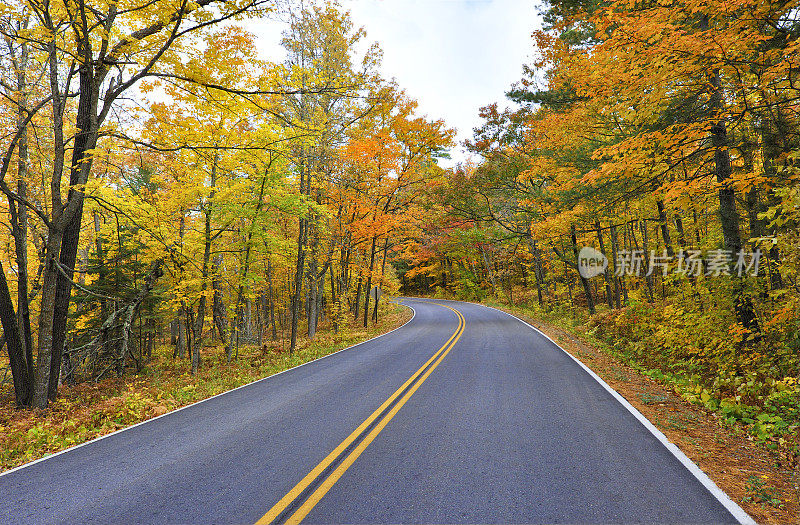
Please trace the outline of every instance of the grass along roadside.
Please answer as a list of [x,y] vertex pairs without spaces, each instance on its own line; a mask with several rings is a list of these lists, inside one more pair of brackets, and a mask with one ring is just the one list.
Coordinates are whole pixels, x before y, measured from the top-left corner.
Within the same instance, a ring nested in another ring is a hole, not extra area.
[[705,407],[688,402],[678,387],[662,377],[654,377],[633,364],[624,362],[606,345],[592,336],[585,325],[576,323],[570,318],[542,314],[536,310],[487,301],[485,303],[517,316],[545,333],[567,351],[585,364],[624,397],[686,454],[723,490],[759,523],[770,524],[800,524],[800,492],[797,465],[778,451],[768,449],[764,442],[758,442],[741,424],[730,424],[718,414]]
[[250,346],[242,347],[236,360],[226,364],[224,350],[220,347],[206,347],[201,354],[203,364],[197,376],[190,376],[188,362],[172,359],[172,346],[162,344],[154,350],[152,359],[141,372],[120,378],[105,379],[96,383],[89,381],[60,389],[58,399],[45,410],[20,410],[15,408],[12,387],[7,384],[0,393],[0,472],[4,471],[101,436],[313,360],[387,332],[407,322],[413,316],[409,308],[386,302],[377,325],[366,328],[354,323],[336,335],[331,330],[319,331],[314,341],[299,338],[297,351],[291,356],[281,348],[281,343],[267,343],[264,347]]

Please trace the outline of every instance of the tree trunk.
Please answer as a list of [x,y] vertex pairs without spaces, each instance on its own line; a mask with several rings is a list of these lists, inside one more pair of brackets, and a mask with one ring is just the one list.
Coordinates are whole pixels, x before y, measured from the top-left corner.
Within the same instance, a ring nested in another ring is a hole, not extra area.
[[157,332],[156,322],[154,318],[147,319],[148,335],[146,350],[146,356],[148,360],[152,357],[152,353],[154,348]]
[[39,408],[46,408],[48,400],[48,390],[50,382],[51,362],[53,343],[53,313],[55,302],[57,277],[58,273],[54,253],[58,251],[57,247],[61,246],[61,236],[57,229],[50,232],[47,243],[46,267],[43,274],[43,278],[38,326],[38,350],[36,363],[34,396],[33,405]]
[[317,318],[317,327],[321,323],[325,322],[326,299],[324,291],[324,280],[327,269],[324,267],[317,280],[316,306]]
[[312,241],[311,255],[309,259],[308,272],[307,321],[307,334],[310,340],[313,340],[316,334],[318,315],[318,288],[317,277],[318,267],[316,255],[316,242]]
[[[170,345],[177,348],[178,328],[178,321],[174,319],[169,323],[170,331]],[[173,357],[174,358],[176,354],[174,352]]]
[[491,284],[494,296],[497,297],[497,290],[495,278],[489,263],[487,256],[483,247],[483,245],[480,245],[480,249],[485,268],[486,268],[487,274]]
[[526,237],[528,242],[530,251],[534,261],[534,273],[538,302],[540,308],[544,308],[544,304],[539,266],[538,253],[536,242],[532,239],[531,234],[529,229]]
[[564,260],[564,275],[565,285],[567,286],[571,308],[575,309],[575,305],[572,280],[568,270],[569,266],[566,260]]
[[296,347],[298,324],[300,309],[300,301],[302,296],[303,280],[305,264],[305,236],[306,220],[301,216],[298,220],[298,225],[297,256],[293,295],[291,301],[291,329],[289,353],[291,355]]
[[[606,299],[610,309],[614,309],[614,298],[611,291],[611,279],[609,266],[606,266],[604,273]],[[605,252],[604,241],[600,222],[598,219],[595,223],[595,227],[597,234],[600,251],[605,257]]]
[[[711,112],[711,117],[714,121],[711,130],[716,180],[719,185],[718,193],[720,206],[719,211],[725,247],[732,255],[731,274],[733,274],[733,263],[742,247],[735,201],[735,193],[729,181],[732,174],[726,125],[722,114],[724,99],[721,76],[718,70],[714,70],[711,79],[711,90],[709,104]],[[760,332],[759,323],[751,299],[744,290],[742,280],[734,277],[736,283],[734,287],[734,307],[738,321],[746,328],[755,334]],[[704,17],[704,24],[708,25],[707,17]]]
[[331,319],[335,334],[339,332],[339,324],[341,317],[341,298],[337,292],[337,281],[335,267],[332,265],[330,273],[331,303]]
[[[596,313],[594,302],[588,280],[578,273],[579,277],[585,293],[586,295],[587,304],[590,314],[593,315]],[[578,266],[579,251],[577,245],[576,229],[574,223],[571,227],[571,239],[573,251],[575,258],[575,268],[578,272]]]
[[370,298],[372,291],[372,275],[374,267],[375,253],[376,243],[377,239],[373,236],[372,240],[369,270],[365,289],[365,296],[363,318],[363,326],[367,327],[368,325]]
[[619,250],[618,249],[618,234],[616,225],[612,225],[610,228],[611,241],[612,245],[612,257],[614,274],[613,277],[616,308],[621,308],[621,292],[625,294],[625,301],[627,304],[627,293],[624,289],[624,281],[622,281],[621,277],[617,275],[617,263]]
[[[14,200],[10,200],[9,204],[17,265],[17,311],[15,315],[5,274],[0,266],[0,278],[2,282],[0,292],[3,296],[0,316],[3,320],[4,333],[6,337],[15,388],[16,401],[19,406],[29,406],[32,400],[34,375],[32,349],[33,345],[32,340],[28,297],[27,234],[27,220],[24,205],[19,207],[19,214]],[[18,194],[24,196],[25,183],[19,183],[18,188]],[[13,325],[13,330],[6,329],[6,324]],[[18,365],[22,367],[23,373],[19,373]]]
[[651,269],[651,260],[649,246],[649,240],[647,220],[642,220],[640,223],[642,238],[643,258],[645,266],[645,278],[648,300],[649,302],[653,302],[654,298],[654,287]]
[[8,288],[4,270],[0,263],[0,319],[2,323],[8,351],[14,386],[17,406],[26,406],[30,405],[33,384],[22,341],[19,332],[13,305]]
[[[787,148],[781,148],[779,141],[779,132],[773,118],[765,117],[762,127],[762,155],[763,161],[762,165],[765,176],[777,182],[780,181],[779,177],[778,160]],[[777,267],[780,256],[778,247],[773,245],[767,252],[769,267],[771,271],[769,275],[771,288],[773,289],[780,289],[784,286],[781,275]],[[777,234],[776,228],[765,228],[771,237],[775,237]],[[757,191],[753,188],[752,192]]]
[[210,190],[208,198],[203,207],[205,217],[204,222],[204,251],[201,278],[201,291],[198,306],[197,317],[191,325],[192,333],[191,373],[194,377],[198,373],[201,359],[200,354],[203,343],[203,333],[207,299],[206,294],[209,284],[212,241],[212,216],[215,194],[218,158],[218,154],[215,154],[211,172]]
[[[388,238],[384,240],[383,257],[381,267],[381,276],[380,281],[378,286],[378,290],[382,292],[383,280],[385,271],[385,267],[388,249]],[[373,309],[373,323],[377,324],[378,318],[378,305],[380,297],[379,292],[376,292],[375,303]]]
[[[33,346],[28,293],[28,209],[23,203],[17,207],[13,200],[9,200],[9,208],[12,213],[12,233],[14,237],[18,276],[17,297],[17,309],[18,323],[24,355],[26,374],[26,383],[24,388],[26,393],[26,405],[31,403],[33,395],[33,379],[34,375],[33,360]],[[18,89],[21,97],[17,125],[21,132],[18,143],[17,195],[22,199],[27,199],[28,153],[28,132],[25,123],[27,116],[27,86],[26,73],[28,58],[28,51],[27,44],[22,44],[18,75]],[[18,213],[14,213],[18,208]]]
[[[97,284],[105,283],[107,279],[107,272],[103,242],[101,236],[101,230],[100,215],[94,211],[93,216],[95,235],[95,247],[97,255],[98,266],[97,275]],[[106,298],[99,298],[100,304],[100,314],[102,320],[108,318],[108,304]],[[101,354],[107,350],[108,342],[106,339],[106,334],[101,334]]]
[[[220,268],[222,264],[222,254],[216,254],[213,259],[212,266],[212,282],[213,292],[212,315],[214,324],[218,332],[220,338],[225,348],[226,357],[226,361],[230,363],[232,355],[231,341],[228,332],[228,321],[227,314],[222,295],[221,286],[219,279],[220,272]],[[236,329],[234,323],[234,330]]]
[[[248,297],[244,300],[244,304],[243,330],[245,337],[248,341],[252,341],[253,323],[253,305],[252,298]],[[238,352],[238,345],[237,347],[237,354]]]
[[[18,204],[10,195],[10,190],[4,189],[9,197],[8,205],[12,236],[14,240],[17,268],[17,312],[15,313],[5,273],[0,270],[2,294],[0,314],[4,328],[4,338],[0,339],[0,348],[7,344],[15,391],[16,401],[19,406],[28,406],[32,402],[34,375],[32,351],[32,342],[28,295],[27,218],[28,211],[25,204]],[[9,155],[3,159],[0,181],[4,178],[10,166],[13,147],[17,147],[17,196],[21,199],[27,199],[28,141],[28,88],[26,75],[28,66],[28,45],[23,41],[17,54],[16,50],[9,42],[8,51],[11,57],[10,63],[16,75],[17,117],[15,126],[11,134],[17,138],[10,146]],[[4,327],[14,324],[14,329],[10,331]],[[27,19],[21,26],[28,27]]]
[[[182,360],[186,351],[188,346],[187,342],[187,332],[188,312],[184,301],[181,301],[181,306],[178,311],[176,319],[178,323],[177,345],[174,356]],[[185,214],[184,210],[180,210],[179,227],[179,237],[181,254],[182,254],[185,231]],[[178,269],[181,279],[183,276],[182,261],[181,261]]]
[[201,362],[200,353],[203,343],[203,336],[204,322],[206,307],[206,298],[204,293],[200,298],[197,310],[197,315],[196,319],[192,320],[190,315],[191,339],[192,347],[191,354],[191,373],[193,376],[197,375]]
[[355,299],[354,304],[354,319],[358,320],[359,316],[359,311],[361,298],[362,288],[362,281],[363,277],[359,267],[359,274],[357,283],[357,287]]
[[[56,221],[64,225],[60,244],[57,251],[52,252],[54,260],[56,252],[63,272],[56,272],[53,312],[51,348],[45,350],[45,359],[49,361],[50,367],[48,378],[47,399],[36,399],[36,405],[43,408],[47,404],[47,400],[55,400],[57,392],[66,332],[67,318],[72,286],[71,281],[73,277],[79,240],[84,199],[83,189],[78,186],[87,182],[91,169],[93,157],[91,151],[96,147],[99,125],[97,114],[97,103],[100,87],[94,75],[94,66],[91,62],[81,66],[79,73],[80,92],[76,118],[77,132],[74,138],[70,169],[70,188],[68,193],[66,206]],[[91,56],[91,50],[86,50],[82,42],[79,46],[82,55],[88,51],[87,56]]]
[[675,255],[670,236],[668,224],[668,219],[663,201],[660,199],[656,201],[658,213],[660,226],[665,247],[666,248],[668,257],[672,258]]
[[269,303],[268,307],[269,313],[269,317],[272,333],[271,333],[273,341],[277,340],[277,331],[275,319],[275,310],[274,297],[273,282],[271,258],[271,254],[268,254],[267,265],[268,293],[268,299]]

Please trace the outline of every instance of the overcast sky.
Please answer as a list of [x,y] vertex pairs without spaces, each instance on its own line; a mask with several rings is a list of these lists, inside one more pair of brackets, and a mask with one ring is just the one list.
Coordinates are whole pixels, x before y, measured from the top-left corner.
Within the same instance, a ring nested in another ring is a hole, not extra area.
[[[472,129],[480,124],[478,113],[480,107],[495,101],[505,105],[504,92],[522,76],[522,64],[530,61],[532,46],[530,35],[540,24],[535,1],[530,0],[341,0],[342,6],[350,11],[354,24],[365,27],[369,41],[378,41],[384,53],[383,72],[385,77],[396,79],[399,86],[419,102],[421,112],[433,119],[442,118],[449,126],[458,129],[458,142],[472,136]],[[260,50],[266,59],[276,61],[279,57],[280,27],[274,23],[248,24],[250,30],[258,33]],[[451,153],[455,162],[466,158],[459,145]]]

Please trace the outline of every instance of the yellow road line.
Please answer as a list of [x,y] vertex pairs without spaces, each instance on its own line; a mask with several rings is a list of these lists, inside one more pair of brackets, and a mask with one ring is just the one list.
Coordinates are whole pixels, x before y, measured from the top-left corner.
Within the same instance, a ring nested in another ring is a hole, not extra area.
[[[271,523],[327,468],[338,458],[341,453],[357,439],[404,390],[416,380],[431,363],[435,361],[434,365],[428,370],[417,384],[413,386],[391,411],[386,416],[352,452],[345,460],[291,517],[289,521],[293,522],[302,510],[307,509],[298,519],[298,523],[305,516],[355,460],[407,400],[428,376],[455,344],[463,332],[465,321],[461,313],[448,306],[437,303],[432,303],[447,308],[456,313],[459,320],[458,328],[445,344],[355,430],[299,482],[257,522],[257,525]],[[308,503],[317,495],[315,502],[307,507]],[[327,486],[326,490],[318,495],[323,486]],[[344,464],[348,465],[340,472]],[[327,484],[335,476],[333,481]]]
[[[446,350],[441,354],[437,360],[390,411],[372,430],[317,489],[308,498],[298,510],[287,520],[286,524],[299,524],[330,489],[377,436],[446,356],[456,343],[463,332],[463,325],[461,330]],[[457,315],[463,320],[460,313],[456,311]]]

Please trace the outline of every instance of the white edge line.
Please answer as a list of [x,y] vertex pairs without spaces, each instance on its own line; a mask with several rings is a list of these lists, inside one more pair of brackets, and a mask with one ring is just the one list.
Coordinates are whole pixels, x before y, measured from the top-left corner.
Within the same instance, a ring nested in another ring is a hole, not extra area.
[[721,489],[682,451],[672,442],[640,412],[585,364],[564,349],[545,333],[514,315],[503,310],[486,305],[480,305],[508,315],[543,336],[573,360],[594,379],[620,403],[676,457],[719,502],[743,525],[757,525],[756,521],[751,517]]
[[373,341],[390,334],[409,324],[416,317],[416,310],[410,305],[398,302],[397,304],[407,307],[412,310],[412,317],[400,326],[390,331],[337,351],[318,358],[254,381],[176,409],[166,413],[98,437],[37,459],[19,466],[7,471],[0,473],[0,477],[4,476],[53,458],[62,454],[78,449],[82,447],[151,422],[164,417],[172,415],[178,412],[252,385],[264,381],[271,379],[277,376],[304,366],[310,364]]

